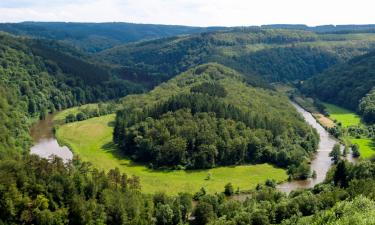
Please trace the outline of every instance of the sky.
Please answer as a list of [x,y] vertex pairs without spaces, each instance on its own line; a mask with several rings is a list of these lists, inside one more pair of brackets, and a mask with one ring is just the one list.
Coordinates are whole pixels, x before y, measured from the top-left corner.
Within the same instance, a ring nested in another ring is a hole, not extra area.
[[0,0],[0,22],[43,21],[86,22],[122,22],[189,25],[196,26],[243,26],[269,24],[306,24],[311,26],[327,24],[375,24],[375,17],[374,13],[375,5],[375,0],[257,0]]

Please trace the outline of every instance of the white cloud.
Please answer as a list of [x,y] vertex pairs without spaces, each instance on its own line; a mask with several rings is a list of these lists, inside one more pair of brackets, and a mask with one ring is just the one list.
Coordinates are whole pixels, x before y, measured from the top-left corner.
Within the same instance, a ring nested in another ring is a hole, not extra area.
[[105,22],[118,21],[144,23],[177,24],[207,26],[217,25],[226,26],[253,25],[281,23],[296,23],[312,25],[325,24],[375,24],[375,17],[372,16],[375,2],[370,0],[313,0],[208,0],[90,0],[55,0],[51,1],[43,0],[21,0],[17,1],[7,0],[1,0],[0,7],[0,21],[5,22],[34,21],[62,21],[85,22]]

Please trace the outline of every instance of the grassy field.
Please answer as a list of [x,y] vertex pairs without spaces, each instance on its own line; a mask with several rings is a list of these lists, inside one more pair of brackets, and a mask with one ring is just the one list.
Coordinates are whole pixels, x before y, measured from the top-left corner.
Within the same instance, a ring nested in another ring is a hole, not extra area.
[[342,108],[332,104],[324,103],[324,105],[326,108],[326,109],[330,115],[330,118],[339,122],[341,122],[342,126],[345,127],[356,125],[360,125],[361,124],[361,120],[359,116],[352,111]]
[[350,138],[351,143],[354,144],[358,144],[359,146],[361,157],[362,158],[368,158],[372,157],[375,153],[375,144],[373,140],[366,138],[354,139],[356,138]]
[[56,122],[61,122],[65,121],[66,115],[67,117],[70,113],[71,114],[75,115],[83,109],[89,109],[96,108],[97,106],[97,104],[85,104],[87,105],[73,107],[62,111],[55,115],[53,119],[55,123]]
[[[365,126],[361,121],[359,116],[352,111],[345,109],[335,105],[325,103],[326,110],[330,113],[330,118],[337,120],[339,122],[341,122],[344,127],[360,125],[361,126]],[[360,150],[361,158],[369,158],[375,154],[375,144],[373,140],[368,138],[359,138],[359,139],[352,137],[349,136],[343,139],[348,140],[353,144],[358,144]]]
[[[117,167],[122,171],[130,175],[136,175],[141,178],[142,190],[146,193],[151,193],[161,191],[171,194],[176,194],[183,191],[194,193],[198,191],[201,187],[205,187],[209,193],[222,192],[225,184],[230,182],[234,185],[235,189],[246,190],[255,187],[258,183],[262,183],[268,178],[274,179],[278,181],[283,181],[287,179],[286,171],[267,164],[237,166],[231,167],[221,167],[208,170],[190,171],[168,171],[152,170],[142,165],[136,164],[126,158],[114,148],[112,141],[112,137],[114,114],[98,117],[83,121],[63,125],[58,128],[56,135],[60,143],[67,144],[82,160],[91,162],[96,167],[100,169],[106,170]],[[206,180],[208,174],[211,174],[211,178]]]

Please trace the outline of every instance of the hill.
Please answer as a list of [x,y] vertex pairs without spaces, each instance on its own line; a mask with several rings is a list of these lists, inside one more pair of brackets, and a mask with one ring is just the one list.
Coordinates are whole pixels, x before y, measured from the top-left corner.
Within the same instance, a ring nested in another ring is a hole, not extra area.
[[372,90],[375,85],[375,51],[367,54],[354,58],[347,62],[336,66],[319,75],[314,77],[307,81],[302,86],[302,91],[307,94],[328,102],[334,103],[361,113],[365,120],[371,123],[375,121],[375,108],[374,106],[375,102],[374,93]]
[[28,36],[61,41],[67,43],[87,52],[98,52],[121,44],[143,40],[175,36],[184,34],[188,34],[204,32],[222,29],[221,27],[211,27],[207,28],[199,27],[180,26],[168,25],[138,24],[128,23],[75,23],[53,22],[25,22],[21,23],[0,23],[0,30],[17,35]]
[[[134,160],[148,163],[153,167],[210,168],[222,165],[234,165],[248,163],[270,162],[283,167],[288,167],[291,174],[297,174],[311,154],[315,151],[318,141],[318,135],[304,121],[289,102],[287,98],[274,91],[251,87],[245,83],[245,78],[234,70],[217,64],[205,64],[189,70],[159,86],[148,94],[127,96],[122,101],[124,109],[117,113],[114,134],[114,140],[126,155],[131,156]],[[307,173],[295,175],[301,177],[310,175]]]
[[[143,194],[139,177],[108,168],[117,165],[109,163],[105,172],[77,159],[65,165],[60,158],[44,159],[28,154],[19,154],[20,150],[26,152],[30,144],[28,140],[28,124],[39,114],[43,118],[43,111],[57,109],[61,106],[85,102],[89,99],[96,101],[113,96],[109,84],[113,76],[99,68],[87,58],[77,57],[78,53],[60,45],[54,46],[54,42],[35,41],[1,34],[0,41],[0,224],[227,224],[373,224],[374,210],[375,163],[365,160],[352,165],[342,160],[333,166],[327,177],[327,183],[319,185],[310,190],[297,190],[287,196],[275,189],[275,180],[268,180],[263,184],[255,185],[266,178],[278,176],[277,180],[285,179],[285,174],[267,165],[235,166],[237,178],[232,181],[223,188],[221,184],[228,182],[227,177],[232,175],[232,167],[214,169],[213,178],[198,170],[197,185],[207,183],[205,177],[217,183],[215,194],[211,194],[203,188],[193,196],[188,193],[177,193],[180,189],[174,187],[175,194],[167,193]],[[243,153],[251,153],[250,161],[262,160],[273,162],[275,155],[278,162],[289,163],[289,172],[306,172],[306,164],[296,169],[294,160],[304,161],[316,145],[316,136],[288,102],[287,98],[274,91],[248,86],[243,76],[232,70],[216,64],[207,64],[190,70],[160,86],[148,94],[127,97],[123,99],[125,109],[117,117],[115,140],[120,144],[124,135],[143,134],[128,139],[140,144],[135,150],[145,149],[167,137],[172,141],[167,144],[160,142],[155,145],[167,162],[173,165],[168,156],[178,159],[188,159],[186,166],[195,165],[214,166],[226,163],[218,156],[233,157],[228,164],[241,163]],[[167,177],[164,186],[173,188],[175,178],[190,184],[190,170],[173,171],[159,170],[158,176]],[[74,123],[91,135],[99,135],[91,120]],[[119,135],[124,121],[135,122],[127,134]],[[193,151],[198,155],[180,154],[184,141],[195,144],[185,148]],[[103,143],[99,138],[93,142],[82,140],[88,151],[92,156],[92,144]],[[113,124],[100,118],[93,118],[102,120],[98,124],[109,130],[109,141]],[[255,189],[241,195],[234,188],[238,186],[245,188],[257,185]],[[80,73],[79,68],[64,64],[65,60],[84,67],[91,73]],[[218,152],[211,157],[214,149],[223,146],[229,147],[227,152]],[[69,135],[78,140],[81,129]],[[99,145],[108,152],[112,146]],[[225,106],[222,111],[217,111],[216,106]],[[152,179],[150,185],[151,190],[155,184]],[[138,165],[128,164],[138,170]],[[207,143],[200,142],[200,135]],[[159,128],[162,132],[150,132]],[[256,178],[247,180],[246,175]],[[155,178],[155,173],[151,173],[150,178]],[[188,129],[180,129],[181,124]],[[104,161],[98,156],[97,161]],[[155,167],[163,166],[156,163]],[[205,131],[210,131],[211,137]]]
[[[145,76],[163,81],[199,64],[211,62],[216,62],[235,69],[248,76],[258,76],[270,82],[304,80],[320,73],[331,66],[367,52],[372,47],[375,40],[375,34],[319,34],[307,31],[280,29],[240,28],[235,28],[230,30],[196,34],[128,44],[111,48],[96,55],[111,63],[126,67],[130,67],[134,70],[139,71]],[[250,80],[255,81],[254,77]]]
[[311,31],[319,33],[342,33],[340,34],[349,33],[374,33],[375,31],[375,26],[374,24],[356,25],[346,24],[348,25],[325,25],[313,26],[309,26],[302,24],[270,24],[268,25],[264,25],[260,26],[263,28],[278,29],[285,29],[304,30]]
[[124,96],[129,93],[134,93],[142,88],[130,82],[114,78],[106,69],[89,61],[89,58],[84,56],[70,48],[55,42],[14,37],[0,32],[0,84],[3,118],[2,129],[3,141],[2,143],[9,147],[12,145],[26,147],[28,144],[17,144],[17,142],[22,142],[27,139],[28,135],[29,117],[43,118],[48,112],[52,112],[76,105],[106,100]]

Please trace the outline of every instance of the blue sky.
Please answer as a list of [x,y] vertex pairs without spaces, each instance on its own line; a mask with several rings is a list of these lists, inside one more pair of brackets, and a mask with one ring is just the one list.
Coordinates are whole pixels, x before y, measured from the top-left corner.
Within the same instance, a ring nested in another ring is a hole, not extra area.
[[373,11],[375,4],[375,0],[255,0],[0,0],[0,22],[41,21],[99,22],[127,22],[188,25],[203,26],[236,26],[270,24],[280,23],[317,25],[324,24],[375,24],[375,17]]

